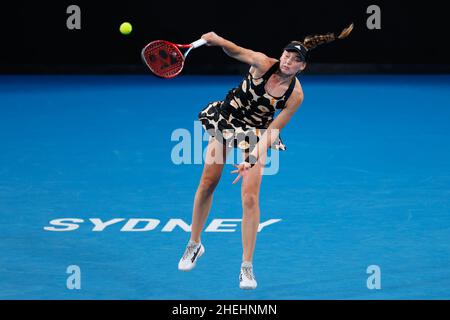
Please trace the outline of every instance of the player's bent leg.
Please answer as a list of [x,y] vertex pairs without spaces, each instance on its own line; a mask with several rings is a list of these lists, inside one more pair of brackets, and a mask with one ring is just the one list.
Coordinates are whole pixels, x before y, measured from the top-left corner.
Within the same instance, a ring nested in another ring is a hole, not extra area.
[[188,271],[194,268],[199,257],[202,256],[205,251],[204,247],[201,243],[200,236],[209,213],[212,203],[213,193],[220,180],[226,158],[227,150],[220,142],[213,138],[211,138],[208,145],[206,155],[205,162],[202,174],[195,196],[193,210],[190,240],[180,261],[178,266],[179,270]]

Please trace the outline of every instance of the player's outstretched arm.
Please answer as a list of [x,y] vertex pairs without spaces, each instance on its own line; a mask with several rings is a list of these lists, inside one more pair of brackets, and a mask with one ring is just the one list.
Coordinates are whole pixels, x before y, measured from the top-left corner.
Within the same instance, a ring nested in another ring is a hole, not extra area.
[[218,35],[214,32],[210,32],[202,35],[202,39],[206,40],[208,46],[220,46],[224,51],[227,55],[242,62],[246,63],[256,68],[261,68],[262,69],[269,65],[273,64],[273,59],[266,56],[265,54],[241,47],[230,41]]

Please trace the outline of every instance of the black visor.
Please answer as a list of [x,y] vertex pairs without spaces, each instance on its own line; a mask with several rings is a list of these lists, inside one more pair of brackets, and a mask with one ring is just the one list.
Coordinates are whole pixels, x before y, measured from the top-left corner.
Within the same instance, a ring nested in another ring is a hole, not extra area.
[[298,53],[302,61],[306,61],[308,57],[308,51],[302,44],[291,42],[284,48],[284,50]]

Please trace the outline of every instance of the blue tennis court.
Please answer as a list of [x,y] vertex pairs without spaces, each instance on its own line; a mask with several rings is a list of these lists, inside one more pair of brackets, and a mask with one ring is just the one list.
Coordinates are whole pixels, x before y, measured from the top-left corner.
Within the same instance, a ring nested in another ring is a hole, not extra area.
[[[0,76],[0,299],[450,299],[450,76],[300,76],[305,94],[304,104],[281,134],[288,151],[280,153],[278,173],[264,176],[261,191],[261,222],[269,222],[258,234],[254,263],[259,288],[251,292],[240,290],[238,280],[241,257],[241,211],[240,184],[233,185],[232,165],[225,166],[222,179],[216,190],[206,232],[201,236],[207,251],[193,271],[184,274],[176,269],[189,237],[186,226],[190,224],[194,195],[202,170],[193,151],[206,146],[206,141],[199,141],[195,121],[199,112],[208,102],[223,99],[227,91],[241,82],[241,76],[183,76],[168,81],[148,76]],[[173,132],[190,133],[192,152],[184,154],[185,164],[175,164],[171,159],[178,142],[173,136]],[[77,265],[81,272],[81,289],[69,290],[67,267]],[[381,288],[369,290],[367,268],[374,265],[381,270]]]

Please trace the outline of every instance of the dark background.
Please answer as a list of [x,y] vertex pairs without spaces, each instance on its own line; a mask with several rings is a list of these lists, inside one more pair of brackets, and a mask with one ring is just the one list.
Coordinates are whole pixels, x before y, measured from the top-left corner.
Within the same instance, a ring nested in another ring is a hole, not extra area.
[[[82,1],[73,0],[56,2],[44,1],[18,1],[1,5],[2,42],[0,52],[0,73],[51,73],[116,72],[143,73],[147,71],[141,61],[140,52],[143,46],[152,40],[163,39],[178,43],[188,43],[197,39],[204,33],[212,30],[239,45],[277,57],[281,54],[283,46],[291,40],[300,40],[310,34],[333,32],[338,33],[351,22],[355,22],[355,29],[349,38],[319,47],[311,54],[311,71],[336,70],[340,72],[373,71],[450,72],[448,60],[450,56],[449,34],[450,26],[449,12],[445,2],[431,1],[421,2],[399,1],[290,1],[188,1],[125,1],[121,4],[107,1]],[[218,48],[207,48],[203,47],[190,54],[184,73],[234,73],[242,71],[242,64],[228,57]],[[67,15],[66,10],[71,3],[81,7],[81,30],[68,30],[66,26]],[[376,3],[381,9],[381,30],[370,30],[366,27],[367,7]],[[117,29],[122,21],[130,21],[134,31],[128,36],[121,35]]]

